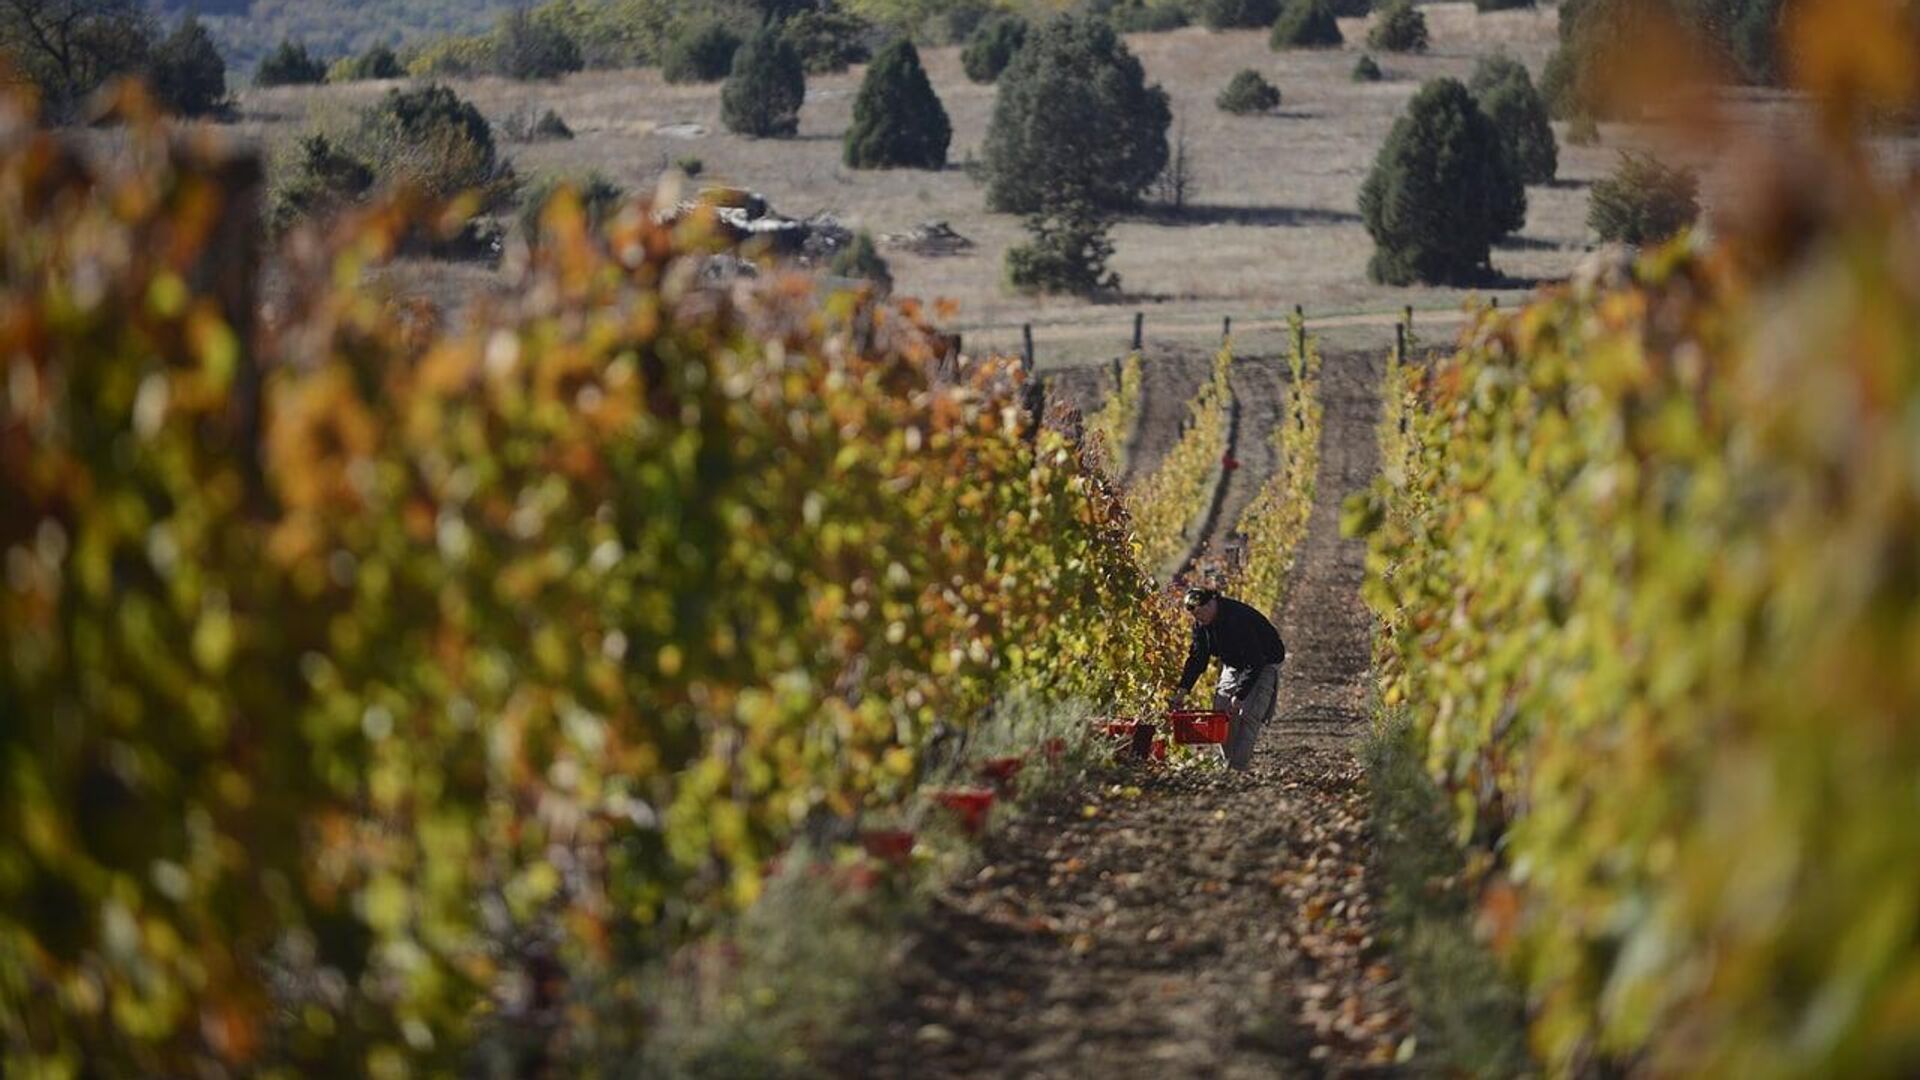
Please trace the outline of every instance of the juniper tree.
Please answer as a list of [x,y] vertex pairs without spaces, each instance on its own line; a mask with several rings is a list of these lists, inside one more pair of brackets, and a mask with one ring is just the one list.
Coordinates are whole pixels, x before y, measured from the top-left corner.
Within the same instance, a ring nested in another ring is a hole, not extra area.
[[1557,148],[1547,106],[1534,86],[1525,65],[1504,56],[1495,56],[1482,61],[1474,73],[1470,86],[1478,104],[1499,130],[1522,182],[1528,184],[1547,184],[1556,176],[1558,163]]
[[893,279],[887,262],[878,252],[870,234],[863,230],[857,233],[848,245],[835,254],[829,265],[830,272],[839,277],[865,280],[872,283],[877,293],[884,295],[892,291]]
[[1289,0],[1274,23],[1269,38],[1270,47],[1276,50],[1299,48],[1340,47],[1345,41],[1338,27],[1333,8],[1326,0]]
[[211,36],[195,15],[189,13],[153,51],[148,77],[156,99],[167,108],[186,116],[201,116],[215,111],[226,103],[226,66]]
[[996,81],[1025,42],[1029,29],[1028,21],[1017,15],[1009,13],[994,16],[979,24],[969,37],[961,58],[964,71],[971,81],[984,84]]
[[1368,44],[1374,48],[1391,52],[1425,52],[1429,45],[1429,31],[1424,15],[1408,0],[1394,0],[1379,12],[1377,20],[1368,35]]
[[805,97],[805,73],[799,55],[775,27],[764,27],[745,43],[734,56],[732,71],[722,91],[722,120],[730,131],[756,137],[790,137],[797,132],[799,112]]
[[1368,274],[1377,282],[1399,285],[1418,283],[1471,283],[1489,275],[1492,242],[1522,226],[1525,215],[1525,193],[1496,127],[1479,109],[1465,85],[1445,77],[1426,84],[1393,127],[1360,194],[1359,209],[1376,246]]
[[1254,69],[1241,69],[1215,99],[1217,107],[1223,111],[1238,115],[1269,112],[1281,103],[1281,93]]
[[1200,20],[1210,29],[1256,28],[1270,26],[1280,13],[1280,0],[1198,0],[1197,10]]
[[1066,204],[1081,205],[1096,213],[1110,213],[1134,206],[1166,166],[1171,112],[1165,91],[1147,83],[1142,66],[1111,27],[1101,20],[1063,16],[1033,30],[1002,76],[983,152],[990,209],[1027,214]]
[[858,169],[907,167],[929,169],[944,168],[951,135],[951,123],[922,66],[916,49],[909,39],[901,37],[883,49],[867,70],[854,105],[853,122],[844,139],[844,159],[846,166]]
[[255,84],[262,87],[318,84],[326,79],[326,66],[311,55],[304,46],[289,39],[283,39],[277,49],[262,59],[255,71]]

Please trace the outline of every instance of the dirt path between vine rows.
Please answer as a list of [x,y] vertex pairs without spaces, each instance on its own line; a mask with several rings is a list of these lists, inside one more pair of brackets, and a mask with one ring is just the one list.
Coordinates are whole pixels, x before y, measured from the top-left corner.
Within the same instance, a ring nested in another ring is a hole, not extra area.
[[[1338,537],[1339,503],[1374,473],[1380,365],[1374,356],[1328,355],[1323,376],[1326,418],[1318,496],[1281,622],[1290,644],[1278,722],[1264,732],[1251,776],[1233,779],[1216,770],[1118,769],[1083,788],[1050,796],[985,840],[978,872],[947,885],[919,919],[868,1022],[868,1037],[832,1070],[836,1075],[883,1077],[1155,1077],[1390,1076],[1411,1028],[1395,971],[1375,928],[1366,872],[1370,843],[1364,775],[1352,743],[1363,729],[1369,631],[1357,591],[1364,550]],[[1164,412],[1150,412],[1142,426],[1143,445],[1171,444]]]

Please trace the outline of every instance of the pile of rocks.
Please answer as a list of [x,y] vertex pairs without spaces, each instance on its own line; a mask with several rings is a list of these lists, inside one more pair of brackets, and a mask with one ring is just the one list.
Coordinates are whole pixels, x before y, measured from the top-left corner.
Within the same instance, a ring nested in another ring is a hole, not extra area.
[[882,235],[882,243],[888,246],[902,248],[925,256],[935,256],[959,254],[974,247],[974,242],[954,231],[946,221],[929,221],[923,222],[904,232]]

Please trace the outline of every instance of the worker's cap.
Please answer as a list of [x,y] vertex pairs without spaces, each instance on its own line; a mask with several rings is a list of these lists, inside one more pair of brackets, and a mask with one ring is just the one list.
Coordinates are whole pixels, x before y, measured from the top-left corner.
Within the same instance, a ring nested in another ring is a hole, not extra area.
[[1184,599],[1184,606],[1186,610],[1193,611],[1216,599],[1218,595],[1217,590],[1201,587],[1187,589]]

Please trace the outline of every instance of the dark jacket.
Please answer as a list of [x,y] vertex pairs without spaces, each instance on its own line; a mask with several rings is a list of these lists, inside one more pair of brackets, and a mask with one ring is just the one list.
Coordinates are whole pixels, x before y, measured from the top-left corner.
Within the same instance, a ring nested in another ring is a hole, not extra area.
[[1230,675],[1221,689],[1230,696],[1237,696],[1247,688],[1260,668],[1285,661],[1285,647],[1278,631],[1266,617],[1248,605],[1225,597],[1218,597],[1218,613],[1210,625],[1204,626],[1195,623],[1188,657],[1181,676],[1180,687],[1182,693],[1190,690],[1204,672],[1210,660],[1217,656]]

